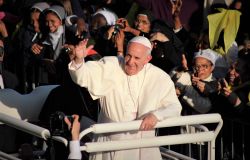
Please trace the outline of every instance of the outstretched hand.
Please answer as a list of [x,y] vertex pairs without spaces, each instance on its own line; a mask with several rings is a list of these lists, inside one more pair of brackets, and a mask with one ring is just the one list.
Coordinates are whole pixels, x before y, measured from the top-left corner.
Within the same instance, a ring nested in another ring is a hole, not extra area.
[[88,39],[84,39],[84,40],[79,42],[79,44],[75,46],[75,51],[74,49],[73,56],[74,57],[73,60],[74,60],[76,64],[78,64],[82,63],[84,58],[86,57],[88,52],[93,48],[93,45],[91,45],[88,47],[86,47],[88,42]]
[[171,11],[173,16],[178,16],[180,13],[182,5],[182,0],[170,0],[170,2],[172,6],[172,11]]

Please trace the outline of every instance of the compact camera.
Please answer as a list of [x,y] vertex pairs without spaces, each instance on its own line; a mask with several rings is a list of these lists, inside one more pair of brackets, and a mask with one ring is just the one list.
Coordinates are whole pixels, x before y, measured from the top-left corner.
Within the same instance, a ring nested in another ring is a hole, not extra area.
[[[120,20],[120,22],[114,25],[114,30],[113,35],[116,35],[119,31],[120,29],[124,29],[125,27],[125,21]],[[120,24],[121,23],[123,24]]]
[[71,48],[67,47],[64,49],[66,53],[70,53],[71,52]]
[[70,132],[67,125],[64,120],[65,116],[66,117],[70,120],[71,124],[73,123],[74,119],[72,116],[65,115],[63,112],[58,111],[50,115],[50,131],[52,136],[59,136],[68,137],[70,134]]

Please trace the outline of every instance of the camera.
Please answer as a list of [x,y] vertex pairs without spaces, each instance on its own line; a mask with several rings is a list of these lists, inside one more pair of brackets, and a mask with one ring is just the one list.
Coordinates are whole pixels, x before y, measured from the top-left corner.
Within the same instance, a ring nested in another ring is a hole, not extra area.
[[82,40],[88,37],[88,32],[86,31],[84,31],[82,32],[80,38],[81,36],[81,40]]
[[71,52],[71,48],[67,47],[63,50],[67,53],[70,53]]
[[73,123],[74,119],[72,116],[65,115],[63,112],[59,111],[56,112],[50,115],[50,131],[52,136],[61,136],[66,137],[70,136],[70,132],[67,125],[64,120],[65,116],[66,117],[70,120],[71,124]]
[[[114,27],[114,32],[111,34],[115,35],[121,30],[119,29],[124,29],[125,28],[124,25],[119,24],[115,24]],[[124,21],[123,23],[125,23]]]

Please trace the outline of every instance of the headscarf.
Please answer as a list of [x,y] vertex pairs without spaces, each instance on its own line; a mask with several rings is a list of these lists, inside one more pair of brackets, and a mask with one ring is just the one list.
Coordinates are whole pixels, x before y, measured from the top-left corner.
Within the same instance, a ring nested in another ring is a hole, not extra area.
[[36,9],[40,11],[41,12],[42,12],[46,9],[50,7],[48,3],[44,2],[37,2],[39,3],[35,3],[31,8],[32,9]]
[[118,18],[116,14],[108,10],[99,10],[101,11],[97,11],[94,15],[95,17],[95,15],[100,14],[104,16],[107,22],[107,25],[115,25],[116,23],[116,21]]
[[62,22],[66,17],[66,13],[64,8],[58,5],[52,5],[51,7],[45,10],[45,16],[47,12],[50,11],[51,11],[57,15]]

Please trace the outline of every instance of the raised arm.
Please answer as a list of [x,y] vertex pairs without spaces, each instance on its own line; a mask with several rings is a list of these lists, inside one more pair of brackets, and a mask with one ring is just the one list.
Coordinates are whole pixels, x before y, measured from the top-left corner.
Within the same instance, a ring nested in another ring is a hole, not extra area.
[[78,46],[77,44],[73,52],[71,52],[69,53],[74,55],[69,55],[73,57],[73,62],[74,60],[75,64],[79,64],[83,63],[84,59],[89,51],[90,50],[93,48],[93,45],[91,45],[88,47],[87,48],[88,39],[84,39],[83,41],[79,42]]

